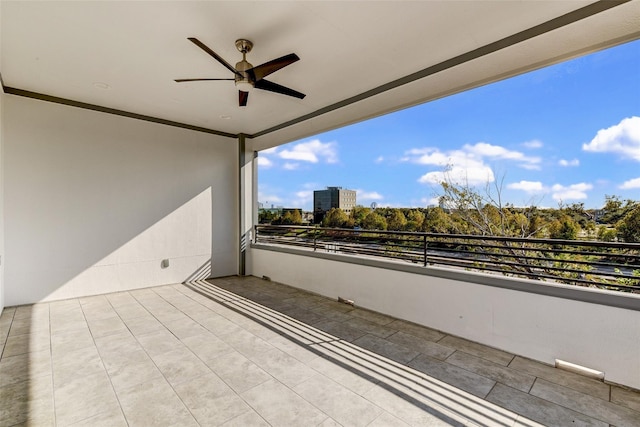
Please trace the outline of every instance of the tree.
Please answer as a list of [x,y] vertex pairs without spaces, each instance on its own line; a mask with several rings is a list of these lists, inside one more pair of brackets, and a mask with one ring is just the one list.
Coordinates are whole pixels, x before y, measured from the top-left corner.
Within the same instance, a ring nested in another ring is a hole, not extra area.
[[450,217],[453,227],[457,233],[490,236],[517,237],[530,237],[540,231],[540,227],[537,223],[532,228],[531,221],[537,214],[535,207],[518,209],[502,203],[502,181],[489,182],[485,184],[484,191],[480,192],[466,181],[462,183],[455,181],[445,173],[445,179],[441,184],[443,193],[440,197],[440,205],[451,212]]
[[355,206],[352,210],[350,215],[350,219],[354,220],[353,221],[354,226],[362,226],[362,223],[365,218],[371,211],[371,209],[366,207],[360,206]]
[[623,202],[619,196],[611,195],[605,195],[605,205],[602,209],[603,212],[601,218],[601,222],[608,224],[615,224],[617,223],[638,206],[640,206],[639,202],[627,199]]
[[560,220],[554,221],[549,227],[549,236],[551,239],[570,240],[575,240],[578,234],[579,228],[578,224],[569,216],[566,216]]
[[597,239],[601,241],[608,242],[612,242],[616,240],[617,232],[615,228],[608,228],[608,227],[603,225],[603,226],[598,227],[597,234]]
[[404,214],[398,209],[393,209],[390,215],[387,219],[387,229],[394,231],[403,231],[407,223],[407,220]]
[[422,225],[422,231],[430,233],[452,233],[456,232],[452,223],[450,216],[440,207],[433,208],[429,208]]
[[348,222],[349,218],[344,211],[339,208],[331,208],[325,215],[322,222],[322,227],[340,228],[345,226]]
[[628,243],[640,243],[640,204],[631,211],[625,215],[623,219],[619,221],[616,227],[618,235],[622,240]]
[[296,209],[292,211],[287,211],[282,218],[282,219],[280,223],[284,225],[298,225],[302,224],[302,217],[300,211]]
[[387,222],[385,218],[379,214],[372,210],[364,219],[362,223],[363,228],[370,230],[387,230]]
[[277,218],[277,214],[274,212],[267,210],[261,210],[258,216],[258,220],[260,224],[271,223]]
[[417,231],[421,230],[425,218],[425,214],[419,210],[413,209],[408,211],[407,216],[406,214],[407,222],[405,229],[408,231]]

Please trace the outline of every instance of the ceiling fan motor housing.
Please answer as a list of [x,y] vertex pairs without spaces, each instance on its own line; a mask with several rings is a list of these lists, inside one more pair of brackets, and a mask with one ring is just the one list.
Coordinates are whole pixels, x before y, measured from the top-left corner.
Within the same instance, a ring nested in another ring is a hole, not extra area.
[[247,85],[254,86],[254,83],[249,75],[246,71],[254,67],[253,65],[246,60],[246,54],[250,52],[253,48],[253,44],[251,41],[244,39],[238,39],[235,43],[236,47],[243,55],[243,59],[239,62],[237,62],[235,68],[240,73],[235,75],[235,83],[237,87],[241,90],[246,91]]

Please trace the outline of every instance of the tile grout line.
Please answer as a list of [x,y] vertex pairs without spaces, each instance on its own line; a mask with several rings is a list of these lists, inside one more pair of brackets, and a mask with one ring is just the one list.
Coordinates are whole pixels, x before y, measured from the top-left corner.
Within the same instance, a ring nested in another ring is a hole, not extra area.
[[[328,417],[317,425],[324,423],[328,419],[330,419],[337,422],[337,421],[323,410],[302,396],[298,393],[292,388],[283,383],[268,372],[266,373],[275,381],[283,386],[289,390],[304,401],[315,408],[323,414]],[[299,362],[303,364],[310,369],[315,372],[316,375],[319,375],[334,383],[348,391],[364,399],[372,405],[381,410],[386,411],[380,407],[376,404],[363,396],[358,394],[346,387],[336,382],[336,381],[310,366],[296,358]],[[306,345],[302,345],[302,347],[307,347],[312,348],[315,344],[329,343],[337,341],[343,341],[336,337],[335,339],[328,341],[318,343],[314,343]],[[240,307],[237,309],[243,308],[248,311],[248,309],[241,306],[237,305],[238,299],[227,301],[224,302],[227,304]],[[250,407],[259,415],[262,417],[258,411],[248,402],[242,397],[240,393],[236,393]],[[261,383],[254,386],[249,389],[244,391],[243,393],[260,386],[265,383]],[[186,287],[193,292],[197,292],[189,287]],[[258,304],[255,301],[249,300],[251,303]],[[309,380],[310,379],[305,379],[301,384]],[[309,327],[311,326],[306,324],[303,322],[299,322],[304,324]],[[239,313],[245,316],[247,315],[243,313]],[[250,333],[255,336],[252,332],[246,331]],[[282,351],[276,347],[274,346],[277,350]],[[247,330],[240,326],[243,330]],[[268,341],[264,341],[271,345]],[[284,353],[289,355],[289,353],[285,352]],[[294,356],[290,355],[290,356],[295,358]]]
[[4,358],[4,353],[10,334],[11,329],[12,329],[15,316],[17,309],[14,309],[12,315],[11,314],[11,319],[9,323],[9,329],[7,330],[7,334],[5,338],[2,346],[2,350],[0,353],[0,360]]
[[[89,322],[87,319],[84,307],[80,300],[78,298],[79,305],[93,341],[93,344],[100,359],[100,363],[109,381],[110,386],[117,401],[121,413],[127,425],[130,425],[124,413],[120,399],[114,387],[110,376],[107,370],[102,357],[99,351],[95,341],[95,337]],[[120,316],[106,296],[105,297],[107,302],[119,319],[124,323]],[[81,421],[83,421],[106,412],[106,411],[90,416]]]
[[[236,392],[234,388],[226,381],[222,378],[208,366],[206,362],[198,355],[193,352],[187,345],[182,342],[182,340],[170,331],[163,322],[159,322],[182,343],[186,349],[187,349],[199,360],[208,368],[210,372],[214,375],[228,387],[238,397],[252,410],[257,414],[263,419],[262,415],[248,402],[241,395],[241,393]],[[173,304],[163,296],[154,291],[158,296],[178,310],[192,320],[210,332],[205,326],[201,324],[195,319],[194,319],[185,312]],[[173,386],[165,377],[165,379],[174,392],[192,416],[198,425],[201,425],[191,411],[191,410],[186,404],[180,396],[175,390]],[[245,329],[231,320],[225,317],[229,321],[243,330],[249,333],[251,333]],[[238,350],[232,345],[225,342],[228,345],[235,351],[241,354],[243,354]],[[270,376],[272,380],[280,382],[268,372],[264,371]],[[204,307],[211,312],[214,311],[207,307],[192,299],[194,301]],[[225,423],[240,416],[245,414],[240,414],[224,422]],[[265,384],[263,383],[253,386],[249,390],[260,385]],[[164,378],[164,375],[160,369],[156,366]],[[152,361],[155,366],[155,361],[149,356]],[[243,393],[247,391],[246,389]],[[283,386],[287,386],[283,384]]]
[[[411,367],[384,357],[370,350],[361,347],[355,344],[350,343],[347,341],[337,340],[349,348],[341,350],[354,355],[353,351],[359,351],[375,360],[375,361],[368,360],[369,362],[380,367],[379,363],[388,363],[392,362],[391,365],[402,371],[402,374],[395,373],[399,375],[419,387],[421,386],[421,381],[427,381],[431,378],[436,379],[425,372],[417,371]],[[439,403],[434,402],[432,403],[448,412],[446,406]],[[420,391],[414,389],[414,385],[409,387],[413,391],[422,394]],[[260,305],[259,303],[245,298],[247,300],[251,303]],[[479,396],[478,399],[482,400],[486,403],[492,404]],[[406,377],[406,375],[413,375],[418,379]],[[397,382],[390,377],[386,377],[392,382]],[[341,363],[334,357],[334,363]],[[339,354],[337,352],[326,349],[336,354]],[[464,415],[459,414],[456,416],[462,416],[464,419]],[[445,381],[441,381],[448,385],[450,385]],[[382,384],[387,384],[383,380]],[[245,317],[248,314],[244,313]],[[381,383],[378,380],[378,385]],[[495,381],[493,381],[495,386]],[[375,405],[372,401],[371,403]]]
[[[196,424],[201,425],[195,416],[175,389],[172,383],[167,379],[165,375],[145,348],[134,333],[130,331],[131,334],[141,348],[158,371],[167,384],[168,384],[172,391],[196,423]],[[186,348],[193,354],[193,352],[166,326],[164,322],[157,318],[135,295],[131,295],[140,305],[170,333]],[[151,288],[147,288],[160,298],[164,300],[164,298]],[[199,357],[195,353],[194,356]],[[129,387],[131,388],[136,385]]]
[[54,373],[53,350],[53,345],[52,341],[53,333],[52,329],[51,308],[49,303],[47,303],[48,312],[49,330],[49,355],[51,363],[51,369],[52,391],[52,399],[54,407],[54,425],[58,426],[58,413],[55,396],[55,378]]

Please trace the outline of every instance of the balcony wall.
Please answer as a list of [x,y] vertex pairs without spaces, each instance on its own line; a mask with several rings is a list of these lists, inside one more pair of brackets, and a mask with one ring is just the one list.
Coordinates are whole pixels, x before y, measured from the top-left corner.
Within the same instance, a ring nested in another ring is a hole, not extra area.
[[258,277],[267,276],[272,280],[333,298],[341,297],[354,300],[356,305],[437,329],[487,345],[549,364],[559,359],[604,372],[606,381],[640,389],[640,298],[631,295],[559,285],[544,284],[536,281],[439,268],[426,268],[397,263],[261,245],[253,245],[250,251],[250,273]]
[[184,281],[192,277],[201,278],[237,274],[238,145],[236,140],[174,127],[5,94],[3,98],[2,122],[5,208],[4,224],[6,256],[2,254],[2,263],[5,268],[4,294],[6,306],[89,295]]
[[5,259],[4,242],[5,229],[4,224],[4,190],[3,192],[4,184],[4,150],[3,135],[4,133],[2,123],[4,98],[6,98],[3,91],[0,87],[0,315],[4,307],[4,263]]

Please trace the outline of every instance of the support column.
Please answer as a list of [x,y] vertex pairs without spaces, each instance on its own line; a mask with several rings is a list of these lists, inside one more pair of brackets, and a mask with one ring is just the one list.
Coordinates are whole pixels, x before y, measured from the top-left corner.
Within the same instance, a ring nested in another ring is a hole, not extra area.
[[254,203],[255,193],[254,189],[256,177],[255,170],[255,153],[247,147],[245,134],[239,134],[238,138],[239,174],[239,211],[239,238],[238,275],[244,276],[251,273],[247,271],[247,253],[249,245],[251,244],[254,220],[255,202]]

